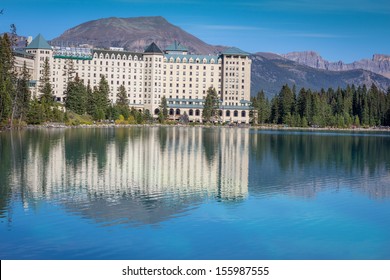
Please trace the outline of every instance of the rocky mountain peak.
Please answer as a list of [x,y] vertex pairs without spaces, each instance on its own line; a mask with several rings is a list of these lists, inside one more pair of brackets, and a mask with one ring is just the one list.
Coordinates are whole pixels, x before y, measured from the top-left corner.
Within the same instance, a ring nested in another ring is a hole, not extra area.
[[376,62],[390,62],[390,55],[376,54],[375,55],[374,53],[373,58],[372,60]]

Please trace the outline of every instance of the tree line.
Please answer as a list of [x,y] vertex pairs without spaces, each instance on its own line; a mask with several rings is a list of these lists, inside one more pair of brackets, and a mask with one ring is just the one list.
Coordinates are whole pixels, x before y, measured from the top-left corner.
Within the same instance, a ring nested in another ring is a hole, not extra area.
[[[6,34],[0,37],[0,127],[19,127],[29,124],[41,124],[45,122],[64,122],[71,125],[88,124],[98,121],[114,120],[119,124],[137,124],[153,122],[153,117],[149,111],[130,108],[126,90],[122,84],[118,89],[116,103],[112,104],[109,99],[109,86],[105,77],[101,76],[98,86],[92,89],[90,85],[85,86],[82,80],[76,74],[74,78],[73,62],[69,59],[68,64],[66,96],[64,104],[56,103],[52,86],[50,82],[50,65],[48,59],[45,59],[37,96],[31,96],[30,87],[30,76],[25,63],[20,71],[15,70],[15,59],[12,49],[15,44],[16,30],[14,29],[10,36]],[[318,91],[302,88],[297,94],[295,86],[291,88],[287,85],[283,85],[279,93],[269,100],[261,90],[252,100],[252,124],[279,124],[294,127],[337,127],[342,128],[354,126],[390,126],[390,88],[385,92],[378,89],[374,84],[369,88],[362,86],[348,86],[344,89],[338,88]],[[219,120],[219,99],[215,89],[209,88],[202,113],[203,122],[214,122]],[[168,119],[168,107],[166,98],[162,96],[157,120],[161,123],[166,123]],[[188,123],[189,119],[185,113],[180,118],[181,122]]]
[[276,124],[287,125],[293,127],[330,127],[345,128],[354,126],[359,127],[390,126],[390,87],[386,92],[379,90],[374,83],[369,89],[365,85],[357,87],[353,85],[342,88],[314,91],[303,88],[297,93],[294,85],[291,89],[287,84],[283,86],[279,93],[270,100],[266,97],[263,91],[258,92],[257,96],[252,98],[253,113],[253,124]]

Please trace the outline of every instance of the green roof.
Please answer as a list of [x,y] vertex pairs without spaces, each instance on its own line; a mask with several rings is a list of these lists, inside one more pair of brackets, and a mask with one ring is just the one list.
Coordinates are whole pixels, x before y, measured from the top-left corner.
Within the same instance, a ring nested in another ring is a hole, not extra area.
[[51,50],[52,48],[41,34],[38,35],[38,36],[34,38],[30,44],[25,48],[27,49],[49,49]]
[[227,49],[222,52],[223,55],[243,55],[247,56],[250,54],[240,49],[235,47],[232,47]]
[[152,43],[145,49],[144,53],[157,53],[161,54],[163,53],[159,47],[153,42],[154,43]]
[[166,51],[176,51],[187,52],[188,50],[185,46],[176,41],[174,41],[174,43],[170,45],[166,48]]

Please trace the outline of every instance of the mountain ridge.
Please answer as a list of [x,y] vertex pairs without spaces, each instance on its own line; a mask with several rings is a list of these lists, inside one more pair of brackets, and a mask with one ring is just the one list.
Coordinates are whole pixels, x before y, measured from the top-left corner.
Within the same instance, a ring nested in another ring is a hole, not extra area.
[[[283,55],[271,53],[257,53],[251,54],[252,61],[251,96],[256,95],[262,88],[270,98],[279,92],[283,84],[295,85],[298,89],[302,87],[318,90],[330,87],[346,87],[349,83],[358,86],[374,84],[382,90],[387,90],[390,86],[390,56],[375,54],[371,60],[366,59],[350,64],[339,62],[332,63],[322,58],[319,54],[312,51],[306,52],[295,52]],[[160,16],[149,17],[122,18],[114,17],[92,20],[78,25],[67,30],[62,34],[50,41],[52,45],[60,45],[73,42],[88,44],[101,48],[116,47],[122,47],[127,50],[143,52],[146,47],[154,41],[162,50],[176,40],[187,47],[191,53],[204,54],[217,54],[227,47],[210,45],[177,26],[170,23],[164,18]]]
[[343,61],[333,62],[323,59],[321,55],[316,52],[312,51],[305,51],[301,52],[291,52],[286,54],[280,55],[285,58],[299,63],[300,64],[312,67],[318,69],[322,69],[332,71],[342,71],[355,70],[360,69],[370,71],[381,75],[387,77],[385,78],[390,78],[390,56],[382,54],[374,54],[372,59],[363,59],[349,63],[344,63]]
[[212,54],[217,53],[224,48],[220,46],[213,46],[208,44],[177,26],[170,23],[164,18],[160,16],[154,16],[152,17],[146,17],[124,18],[112,17],[93,20],[80,24],[67,30],[58,37],[51,40],[52,43],[59,44],[71,41],[89,44],[99,48],[118,47],[133,51],[143,51],[145,47],[153,42],[160,47],[164,48],[169,45],[174,41],[177,41],[188,47],[190,51],[195,53]]
[[254,96],[259,89],[263,89],[267,96],[270,97],[279,92],[281,88],[284,84],[295,85],[297,89],[304,88],[318,91],[322,89],[335,88],[339,87],[344,88],[350,85],[361,86],[365,84],[369,87],[373,84],[385,92],[390,86],[390,80],[382,75],[365,70],[359,69],[355,69],[343,71],[332,71],[324,69],[317,69],[297,62],[272,53],[263,53],[259,52],[251,55],[252,63],[252,80],[251,95]]

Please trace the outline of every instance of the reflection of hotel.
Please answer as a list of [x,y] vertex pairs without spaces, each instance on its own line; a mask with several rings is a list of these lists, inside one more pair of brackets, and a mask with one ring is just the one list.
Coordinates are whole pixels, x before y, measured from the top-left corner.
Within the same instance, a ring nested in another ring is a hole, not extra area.
[[251,65],[249,54],[236,48],[230,48],[218,55],[201,55],[189,54],[187,48],[176,42],[162,51],[153,43],[142,53],[130,52],[119,49],[102,50],[86,48],[75,48],[51,47],[42,36],[38,35],[26,48],[15,53],[18,67],[22,67],[25,60],[32,75],[32,83],[35,87],[36,94],[45,59],[49,60],[52,75],[51,79],[57,101],[63,102],[69,77],[77,75],[83,81],[85,85],[98,86],[101,75],[105,76],[110,86],[110,101],[115,103],[119,85],[125,85],[131,107],[148,110],[154,117],[158,114],[161,97],[165,96],[168,101],[170,118],[178,118],[185,112],[191,121],[201,121],[202,112],[208,88],[212,87],[216,90],[220,98],[220,121],[228,121],[249,123]]
[[[54,132],[59,133],[57,142],[50,151],[46,163],[39,154],[39,148],[33,145],[26,147],[28,151],[26,155],[27,163],[20,171],[14,170],[12,174],[13,186],[25,185],[29,187],[21,192],[28,194],[26,200],[39,198],[59,200],[65,203],[75,200],[89,202],[97,197],[107,200],[111,203],[122,200],[123,196],[153,198],[157,201],[168,201],[174,204],[205,198],[215,198],[223,200],[232,200],[241,199],[247,196],[248,188],[248,147],[249,131],[245,129],[233,129],[225,128],[216,130],[197,128],[173,127],[169,128],[157,127],[147,129],[134,127],[125,131],[128,138],[125,146],[120,149],[116,141],[106,141],[104,163],[100,162],[93,151],[81,155],[76,164],[70,163],[66,153],[66,133],[70,137],[72,133],[77,133],[81,131],[68,129]],[[86,129],[92,138],[95,133],[109,133],[111,129],[96,131]],[[132,136],[133,131],[137,131],[137,136]]]

